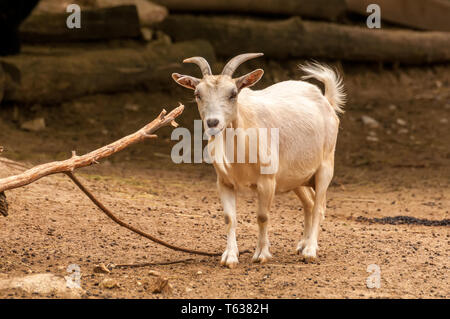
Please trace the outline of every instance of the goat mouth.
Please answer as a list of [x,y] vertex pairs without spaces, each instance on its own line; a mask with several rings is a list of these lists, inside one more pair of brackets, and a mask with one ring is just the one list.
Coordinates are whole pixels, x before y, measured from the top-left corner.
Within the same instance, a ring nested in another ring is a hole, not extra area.
[[210,137],[220,134],[222,132],[223,128],[215,127],[213,128],[207,128],[205,132],[205,133]]

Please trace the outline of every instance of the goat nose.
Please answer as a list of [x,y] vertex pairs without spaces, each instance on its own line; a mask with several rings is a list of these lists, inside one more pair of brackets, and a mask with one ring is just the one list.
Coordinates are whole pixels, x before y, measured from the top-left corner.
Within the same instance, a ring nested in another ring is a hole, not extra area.
[[207,124],[209,128],[213,128],[217,126],[219,124],[219,120],[217,119],[208,119],[207,122]]

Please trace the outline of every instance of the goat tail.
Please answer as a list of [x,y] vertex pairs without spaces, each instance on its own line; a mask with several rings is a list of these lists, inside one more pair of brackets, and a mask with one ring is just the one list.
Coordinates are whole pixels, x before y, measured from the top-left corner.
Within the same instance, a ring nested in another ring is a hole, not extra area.
[[325,90],[324,94],[326,98],[329,102],[337,114],[344,113],[343,107],[346,101],[346,95],[344,90],[343,81],[342,77],[335,71],[329,67],[325,65],[315,62],[309,63],[299,66],[302,71],[306,73],[306,75],[302,77],[302,80],[311,78],[315,78],[324,84]]

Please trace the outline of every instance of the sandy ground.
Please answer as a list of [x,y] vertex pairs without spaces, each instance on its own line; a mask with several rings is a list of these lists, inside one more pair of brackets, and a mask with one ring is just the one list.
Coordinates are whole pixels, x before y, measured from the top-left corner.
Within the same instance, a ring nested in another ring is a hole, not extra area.
[[[45,178],[29,186],[6,192],[10,207],[8,218],[0,217],[0,280],[44,272],[67,277],[67,267],[72,264],[80,265],[82,298],[423,298],[448,298],[450,290],[449,273],[449,252],[450,232],[448,226],[398,225],[371,223],[358,219],[402,215],[439,221],[449,218],[450,196],[450,67],[383,69],[344,65],[349,99],[342,121],[336,154],[336,174],[328,193],[327,211],[319,239],[320,250],[317,262],[307,264],[294,252],[304,226],[300,201],[292,193],[277,195],[270,218],[271,251],[275,259],[265,265],[251,264],[252,253],[241,254],[239,265],[234,269],[221,268],[217,257],[192,256],[159,246],[115,224],[93,205],[66,176],[58,175]],[[226,237],[222,211],[216,191],[214,170],[206,164],[176,165],[170,161],[170,128],[164,128],[159,139],[134,146],[93,167],[80,170],[77,175],[98,198],[124,220],[171,243],[188,248],[219,252],[224,249]],[[170,91],[155,93],[140,92],[110,96],[90,96],[57,106],[5,106],[0,111],[0,144],[6,148],[3,155],[28,166],[70,156],[70,151],[75,148],[79,154],[92,150],[136,130],[154,118],[162,106],[169,108],[181,101],[188,106],[179,123],[192,128],[192,120],[199,117],[190,94],[174,86]],[[238,197],[238,245],[241,250],[254,250],[257,236],[255,196],[250,193]],[[295,76],[292,66],[270,62],[265,67],[274,70],[261,85]],[[94,266],[100,263],[109,264],[163,263],[176,261],[180,263],[133,268],[114,269],[108,274],[94,273]],[[64,297],[56,292],[39,294],[16,289],[0,289],[0,298],[19,298]],[[39,133],[20,130],[20,122],[38,116],[46,117],[47,128]],[[366,284],[371,263],[380,266],[381,287],[369,289]],[[156,281],[155,270],[168,280],[173,290],[165,293],[153,293]],[[21,172],[21,166],[0,164],[0,177]],[[380,123],[379,129],[368,129],[361,121],[361,115],[369,115]],[[101,284],[105,278],[113,279],[119,286],[108,289]],[[378,142],[369,142],[366,136],[377,136]]]

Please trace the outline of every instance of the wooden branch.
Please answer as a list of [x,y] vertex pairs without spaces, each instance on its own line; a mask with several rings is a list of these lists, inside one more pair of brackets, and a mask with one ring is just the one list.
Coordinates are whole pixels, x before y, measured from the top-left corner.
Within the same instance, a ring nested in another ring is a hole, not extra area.
[[184,105],[180,104],[179,106],[166,115],[167,111],[163,110],[156,119],[142,128],[138,131],[119,140],[89,153],[79,157],[73,150],[71,158],[63,161],[58,161],[40,165],[32,168],[20,174],[0,179],[0,193],[12,189],[27,185],[41,178],[52,174],[73,172],[75,169],[92,165],[98,163],[98,161],[120,151],[129,146],[148,138],[153,138],[157,136],[152,134],[160,128],[168,125],[177,126],[175,119],[184,111]]
[[157,238],[134,227],[126,223],[118,218],[98,200],[96,198],[92,193],[85,188],[82,184],[75,176],[72,172],[66,172],[67,176],[74,182],[93,203],[105,213],[108,217],[121,226],[126,228],[135,233],[149,239],[154,242],[164,246],[173,250],[194,254],[208,256],[220,256],[222,253],[213,253],[182,248],[171,244]]

